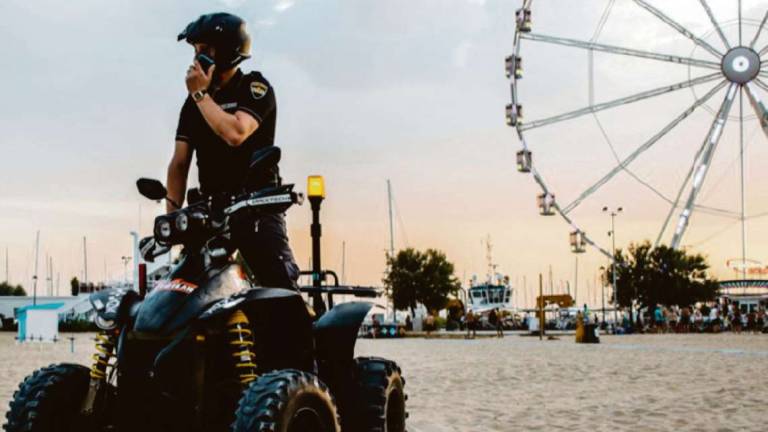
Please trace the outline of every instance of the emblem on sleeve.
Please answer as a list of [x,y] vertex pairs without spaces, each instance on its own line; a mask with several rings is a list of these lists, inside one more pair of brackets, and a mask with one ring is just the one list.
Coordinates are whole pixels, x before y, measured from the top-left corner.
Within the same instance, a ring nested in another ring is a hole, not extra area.
[[266,95],[268,91],[268,86],[264,83],[256,81],[250,83],[250,87],[251,93],[254,99],[260,99]]

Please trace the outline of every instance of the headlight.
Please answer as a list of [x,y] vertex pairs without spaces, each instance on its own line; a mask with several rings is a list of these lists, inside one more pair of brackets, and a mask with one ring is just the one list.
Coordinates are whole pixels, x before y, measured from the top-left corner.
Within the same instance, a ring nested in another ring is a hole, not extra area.
[[95,319],[95,323],[100,329],[105,330],[111,330],[115,328],[116,327],[116,323],[115,321],[107,320],[101,317],[100,315],[96,315]]
[[187,214],[183,212],[179,214],[175,220],[175,225],[178,230],[178,231],[183,232],[187,230],[189,226],[189,218]]
[[170,222],[167,220],[162,220],[161,222],[160,220],[158,227],[158,231],[161,237],[166,239],[170,237],[172,232]]

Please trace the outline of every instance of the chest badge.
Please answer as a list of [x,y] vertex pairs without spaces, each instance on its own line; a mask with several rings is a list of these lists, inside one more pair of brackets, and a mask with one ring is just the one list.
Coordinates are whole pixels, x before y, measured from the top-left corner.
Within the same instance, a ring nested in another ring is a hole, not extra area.
[[255,81],[250,83],[250,88],[252,96],[256,99],[260,99],[266,95],[268,91],[268,86],[261,82]]

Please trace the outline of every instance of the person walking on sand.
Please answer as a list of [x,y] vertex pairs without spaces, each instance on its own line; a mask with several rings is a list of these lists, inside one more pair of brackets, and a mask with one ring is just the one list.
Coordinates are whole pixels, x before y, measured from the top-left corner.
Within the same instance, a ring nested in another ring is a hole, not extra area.
[[504,337],[502,315],[500,311],[496,308],[490,313],[495,314],[496,317],[495,322],[496,334],[499,338],[503,338]]
[[470,339],[474,339],[476,335],[476,329],[475,322],[476,318],[472,310],[468,308],[465,318],[467,330],[466,338]]

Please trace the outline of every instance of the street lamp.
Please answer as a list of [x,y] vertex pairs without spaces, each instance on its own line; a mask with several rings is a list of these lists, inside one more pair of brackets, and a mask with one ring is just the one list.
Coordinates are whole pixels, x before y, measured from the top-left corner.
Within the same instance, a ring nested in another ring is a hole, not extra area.
[[[612,239],[612,279],[614,302],[614,329],[618,322],[618,297],[616,279],[616,260],[615,229],[615,217],[624,210],[621,206],[612,211],[609,207],[605,206],[602,209],[604,213],[609,213],[611,217],[611,228],[608,234]],[[632,321],[632,315],[630,315],[630,321]],[[632,314],[631,306],[630,308],[630,314]]]
[[124,268],[124,281],[127,286],[128,283],[128,272],[127,267],[132,258],[128,256],[122,256],[121,258],[123,262]]
[[[311,235],[312,241],[312,285],[316,288],[320,288],[322,284],[322,275],[320,242],[322,231],[319,216],[321,204],[325,197],[324,178],[319,175],[313,175],[308,177],[307,184],[307,195],[311,205],[312,215]],[[325,307],[319,289],[312,294],[313,302],[313,307],[318,315],[322,315],[325,311]]]
[[606,267],[600,266],[599,271],[600,269],[600,277],[601,293],[602,315],[602,321],[603,327],[605,324],[605,288],[607,280]]

